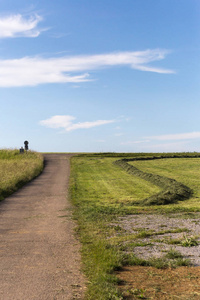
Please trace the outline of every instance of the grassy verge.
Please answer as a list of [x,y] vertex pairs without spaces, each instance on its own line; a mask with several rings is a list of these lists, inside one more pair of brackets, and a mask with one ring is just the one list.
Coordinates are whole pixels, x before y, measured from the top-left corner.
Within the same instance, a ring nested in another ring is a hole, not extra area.
[[[105,300],[124,299],[117,288],[118,280],[114,275],[116,270],[120,270],[125,265],[133,265],[154,266],[162,268],[187,265],[189,263],[177,253],[167,253],[166,260],[159,259],[155,260],[144,260],[138,258],[125,249],[127,244],[130,251],[131,243],[133,247],[140,242],[139,238],[155,234],[152,232],[141,232],[137,234],[127,234],[117,223],[118,218],[128,215],[135,214],[139,214],[162,213],[200,211],[200,207],[196,196],[198,192],[196,188],[200,182],[193,183],[194,178],[190,176],[187,180],[187,185],[195,191],[193,197],[189,200],[175,204],[147,206],[143,206],[142,200],[162,191],[161,188],[134,175],[130,175],[124,170],[113,164],[113,162],[127,156],[124,154],[100,154],[82,155],[71,158],[71,171],[70,192],[72,201],[75,206],[75,217],[78,223],[78,231],[82,244],[82,254],[85,272],[88,278],[88,290],[85,298],[91,300],[98,299]],[[182,182],[182,177],[176,176],[178,171],[176,166],[173,170],[177,181]],[[136,157],[155,156],[149,155],[132,154],[132,158]],[[147,162],[141,161],[136,164],[142,164]],[[172,178],[171,174],[166,174],[167,177]],[[177,160],[181,164],[182,158]],[[197,157],[192,159],[200,161]],[[157,164],[162,160],[156,160]],[[149,163],[154,161],[150,159]],[[199,154],[191,154],[194,156]],[[131,158],[130,154],[127,158]],[[136,166],[140,169],[140,165]]]
[[43,168],[43,156],[38,153],[32,152],[30,151],[21,155],[18,150],[0,150],[0,200],[2,200],[8,196],[28,182],[32,179],[40,174]]

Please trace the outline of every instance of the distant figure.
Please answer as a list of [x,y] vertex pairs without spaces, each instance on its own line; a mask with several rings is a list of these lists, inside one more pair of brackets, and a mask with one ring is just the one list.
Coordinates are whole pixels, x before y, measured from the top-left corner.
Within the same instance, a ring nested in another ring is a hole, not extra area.
[[20,149],[20,153],[24,153],[24,148],[22,146]]
[[26,152],[28,150],[28,146],[29,142],[28,141],[24,141],[25,148]]

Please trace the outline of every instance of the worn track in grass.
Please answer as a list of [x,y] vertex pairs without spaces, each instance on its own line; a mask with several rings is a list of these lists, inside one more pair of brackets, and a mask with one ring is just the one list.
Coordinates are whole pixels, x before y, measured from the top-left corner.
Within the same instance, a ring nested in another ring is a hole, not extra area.
[[71,205],[66,199],[68,188],[68,184],[70,169],[69,159],[71,154],[47,154],[45,157],[45,167],[43,173],[37,178],[1,203],[0,204],[0,236],[1,240],[0,249],[0,265],[1,269],[0,278],[0,299],[9,300],[23,300],[69,299],[83,299],[85,284],[84,278],[80,271],[80,246],[74,235],[74,223],[72,217]]

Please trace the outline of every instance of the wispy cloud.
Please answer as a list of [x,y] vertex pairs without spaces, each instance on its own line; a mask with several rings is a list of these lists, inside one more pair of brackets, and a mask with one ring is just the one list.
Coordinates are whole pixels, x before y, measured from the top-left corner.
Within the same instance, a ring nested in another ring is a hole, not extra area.
[[37,26],[40,21],[42,21],[42,17],[36,14],[29,16],[28,18],[23,16],[20,14],[15,14],[17,15],[12,15],[1,17],[0,18],[0,38],[5,38],[26,37],[36,37],[40,35],[41,31],[43,31],[42,29],[38,29]]
[[195,139],[200,138],[200,132],[193,132],[189,133],[173,134],[162,135],[156,136],[152,136],[148,137],[149,139],[154,140],[166,141],[167,140],[180,140]]
[[94,127],[108,124],[116,122],[115,120],[100,120],[89,122],[81,122],[75,123],[73,122],[76,118],[72,116],[68,115],[55,115],[57,116],[52,116],[51,118],[44,120],[40,121],[39,124],[50,128],[57,128],[55,129],[61,128],[68,132],[73,130],[82,129],[88,129]]
[[194,145],[191,146],[190,143],[181,141],[177,141],[177,142],[166,143],[154,144],[150,144],[146,145],[144,144],[140,146],[141,150],[143,149],[144,150],[150,152],[178,152],[191,151],[195,151]]
[[159,73],[175,73],[173,70],[161,69],[149,66],[147,64],[154,61],[158,61],[165,58],[169,52],[167,50],[157,49],[142,51],[134,52],[121,52],[104,54],[94,55],[77,56],[53,58],[31,57],[24,57],[20,59],[0,60],[0,87],[10,87],[31,86],[35,86],[40,84],[55,83],[76,83],[90,81],[88,71],[95,70],[107,67],[122,66],[128,66],[134,69]]
[[175,73],[174,71],[165,69],[159,68],[148,66],[138,65],[140,66],[135,66],[135,69],[137,69],[141,71],[146,71],[158,73],[163,74],[168,74]]
[[147,143],[151,141],[149,140],[140,140],[138,141],[133,141],[121,142],[121,145],[125,145],[138,144]]
[[[154,143],[154,141],[178,141],[184,140],[199,139],[200,137],[200,132],[192,132],[190,133],[171,134],[170,134],[154,136],[150,136],[142,137],[141,140],[121,142],[121,145],[142,144],[147,143]],[[154,147],[158,146],[159,147],[163,145],[164,147],[164,144],[160,144],[158,145],[152,144],[152,146],[147,145],[149,146],[146,147]],[[175,145],[174,142],[173,142],[169,144],[165,144],[166,146],[173,145],[171,146]],[[179,144],[182,144],[184,142],[179,142]]]

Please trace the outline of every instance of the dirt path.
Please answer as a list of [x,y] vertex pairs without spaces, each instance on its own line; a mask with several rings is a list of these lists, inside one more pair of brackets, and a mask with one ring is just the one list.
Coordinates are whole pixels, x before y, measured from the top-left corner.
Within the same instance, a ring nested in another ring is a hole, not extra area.
[[69,159],[70,155],[64,154],[45,154],[46,166],[43,173],[36,179],[5,200],[0,205],[0,282],[0,299],[5,300],[27,300],[79,299],[83,299],[83,294],[85,287],[85,282],[83,276],[80,271],[80,246],[74,235],[74,222],[72,219],[71,205],[66,199],[69,175],[70,170],[69,165]]

